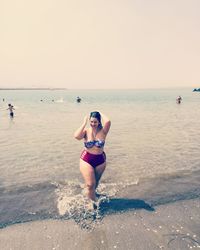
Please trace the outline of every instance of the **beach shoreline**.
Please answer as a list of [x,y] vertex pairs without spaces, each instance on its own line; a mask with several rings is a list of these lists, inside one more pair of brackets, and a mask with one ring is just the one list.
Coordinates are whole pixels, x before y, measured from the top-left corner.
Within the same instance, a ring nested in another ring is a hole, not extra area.
[[200,248],[200,233],[199,229],[200,221],[200,217],[199,213],[200,203],[200,199],[190,199],[192,200],[177,201],[173,203],[157,206],[153,210],[143,209],[138,209],[106,215],[92,230],[81,229],[80,225],[76,224],[74,220],[45,220],[12,225],[0,230],[0,244],[4,250],[24,250],[28,249],[35,250],[44,249],[42,250],[53,249],[68,249],[72,250],[81,249],[85,250],[96,249],[134,249],[138,250],[153,249],[178,249],[182,250],[187,249]]

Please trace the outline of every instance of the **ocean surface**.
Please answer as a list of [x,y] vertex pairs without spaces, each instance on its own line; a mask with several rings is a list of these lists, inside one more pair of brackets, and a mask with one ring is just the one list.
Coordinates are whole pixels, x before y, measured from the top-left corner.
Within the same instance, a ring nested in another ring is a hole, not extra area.
[[[103,112],[111,119],[112,125],[106,141],[105,150],[107,157],[107,167],[98,190],[104,193],[107,197],[142,200],[154,207],[158,205],[183,199],[200,198],[199,178],[200,166],[200,128],[199,124],[200,118],[200,93],[194,92],[188,88],[173,89],[117,90],[0,90],[0,97],[0,227],[16,223],[49,218],[64,218],[68,219],[73,217],[72,212],[81,206],[83,197],[82,192],[83,182],[79,169],[79,158],[83,145],[83,141],[78,141],[73,138],[73,133],[81,124],[85,115],[95,110]],[[127,202],[124,207],[116,206],[111,202],[108,210],[114,212],[132,209]],[[14,118],[10,119],[7,108],[8,102],[14,106]],[[176,98],[180,94],[183,99],[181,104],[176,104]],[[76,96],[82,97],[82,103],[76,103]]]

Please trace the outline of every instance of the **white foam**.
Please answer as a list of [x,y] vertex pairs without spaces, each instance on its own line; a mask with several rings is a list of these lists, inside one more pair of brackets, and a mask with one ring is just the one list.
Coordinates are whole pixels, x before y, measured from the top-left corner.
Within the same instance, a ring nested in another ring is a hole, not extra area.
[[61,98],[55,101],[57,103],[63,103],[64,102],[63,98]]

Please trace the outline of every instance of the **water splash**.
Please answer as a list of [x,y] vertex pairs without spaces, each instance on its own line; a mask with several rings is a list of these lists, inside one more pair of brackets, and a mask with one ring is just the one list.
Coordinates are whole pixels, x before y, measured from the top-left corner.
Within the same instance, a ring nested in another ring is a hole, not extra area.
[[64,102],[63,98],[61,98],[55,101],[57,103],[63,103]]
[[135,185],[139,182],[123,183],[112,183],[106,184],[104,183],[100,184],[97,190],[97,200],[98,201],[94,202],[88,199],[85,194],[84,186],[77,181],[71,182],[68,181],[67,183],[57,184],[57,187],[55,191],[57,196],[57,208],[59,215],[63,218],[68,219],[72,219],[83,229],[89,230],[93,230],[98,223],[103,219],[103,214],[101,210],[101,205],[104,203],[109,203],[111,197],[115,197],[118,191],[125,187],[129,185]]

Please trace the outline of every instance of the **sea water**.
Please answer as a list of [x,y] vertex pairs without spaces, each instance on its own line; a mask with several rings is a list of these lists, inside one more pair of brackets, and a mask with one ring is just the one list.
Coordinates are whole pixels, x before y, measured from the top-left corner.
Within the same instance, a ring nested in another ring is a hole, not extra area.
[[[58,218],[76,210],[77,200],[81,200],[83,181],[79,169],[79,159],[83,146],[83,141],[76,141],[73,136],[74,131],[82,124],[84,116],[95,110],[105,113],[111,120],[112,124],[105,145],[105,150],[107,157],[107,167],[101,181],[99,188],[101,192],[108,196],[133,199],[138,198],[147,200],[155,205],[163,203],[171,199],[171,193],[177,194],[176,197],[199,197],[199,182],[197,178],[200,168],[200,156],[199,152],[200,140],[200,131],[199,127],[200,115],[199,109],[200,99],[200,94],[188,88],[182,89],[106,90],[0,90],[0,215],[0,223],[2,227],[13,223],[46,218]],[[7,108],[8,102],[14,106],[14,119],[10,118]],[[180,94],[183,100],[181,104],[176,104],[176,98]],[[83,99],[81,103],[76,102],[77,95]],[[154,190],[162,190],[160,194]]]

